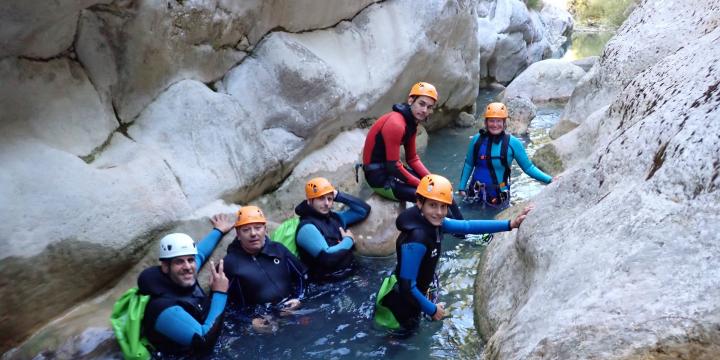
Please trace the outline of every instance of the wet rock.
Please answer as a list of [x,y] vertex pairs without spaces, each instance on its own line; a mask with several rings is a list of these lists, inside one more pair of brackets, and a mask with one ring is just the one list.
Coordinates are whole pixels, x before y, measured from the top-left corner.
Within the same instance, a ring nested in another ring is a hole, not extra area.
[[544,172],[551,175],[556,175],[565,170],[562,160],[558,154],[554,144],[550,143],[544,145],[536,151],[532,158],[533,163]]
[[[720,358],[720,312],[718,279],[720,271],[719,245],[716,240],[720,222],[720,167],[718,163],[720,123],[716,122],[720,101],[717,90],[720,78],[716,70],[720,49],[715,44],[720,35],[718,27],[686,35],[685,30],[709,25],[706,15],[720,9],[717,1],[688,4],[648,1],[642,3],[616,36],[628,42],[621,49],[609,44],[604,54],[617,59],[634,59],[646,51],[648,43],[628,41],[653,28],[663,34],[666,21],[682,7],[689,18],[676,21],[684,40],[682,49],[664,50],[640,72],[629,75],[637,60],[624,69],[626,87],[616,90],[608,108],[597,107],[586,120],[594,126],[583,125],[554,141],[560,156],[574,151],[557,145],[562,140],[573,137],[580,150],[558,182],[551,184],[532,201],[537,205],[515,236],[492,241],[478,270],[476,305],[478,330],[487,341],[484,358],[551,358],[574,359],[603,358]],[[604,57],[597,72],[609,76],[615,62]],[[611,83],[597,85],[612,89],[617,84]],[[653,34],[647,42],[659,45]]]
[[536,115],[536,108],[532,101],[526,97],[522,96],[516,96],[505,100],[505,103],[508,109],[509,119],[508,118],[507,130],[511,133],[517,135],[526,135],[529,124]]
[[586,73],[580,68],[568,61],[557,59],[550,59],[537,62],[532,64],[508,85],[503,94],[504,99],[520,96],[528,97],[534,104],[549,102],[564,102],[568,100],[578,82]]
[[391,255],[395,253],[395,242],[399,234],[395,224],[395,220],[402,210],[400,203],[385,199],[378,195],[373,193],[367,201],[372,208],[370,215],[365,221],[352,228],[355,238],[355,250],[357,254],[365,256],[380,257]]

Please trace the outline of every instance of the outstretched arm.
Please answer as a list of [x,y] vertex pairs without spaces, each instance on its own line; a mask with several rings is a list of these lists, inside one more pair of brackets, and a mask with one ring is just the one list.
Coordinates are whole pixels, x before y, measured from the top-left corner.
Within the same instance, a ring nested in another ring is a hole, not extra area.
[[532,162],[528,157],[526,152],[523,147],[521,142],[515,137],[510,137],[510,145],[512,149],[513,156],[523,171],[531,177],[546,184],[548,184],[552,181],[552,177],[538,169]]

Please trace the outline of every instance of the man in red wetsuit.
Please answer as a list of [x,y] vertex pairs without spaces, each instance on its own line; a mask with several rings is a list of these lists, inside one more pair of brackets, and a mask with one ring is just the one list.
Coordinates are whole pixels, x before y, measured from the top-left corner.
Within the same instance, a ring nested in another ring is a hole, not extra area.
[[[416,190],[421,178],[430,173],[421,161],[416,150],[416,141],[417,125],[429,117],[438,99],[437,89],[431,84],[424,82],[417,82],[411,89],[406,103],[393,104],[392,111],[380,117],[371,128],[366,138],[363,151],[363,168],[366,181],[376,193],[389,199],[414,203],[416,199]],[[453,218],[462,219],[459,209],[454,201],[450,211]],[[400,146],[404,146],[407,168],[400,160]]]

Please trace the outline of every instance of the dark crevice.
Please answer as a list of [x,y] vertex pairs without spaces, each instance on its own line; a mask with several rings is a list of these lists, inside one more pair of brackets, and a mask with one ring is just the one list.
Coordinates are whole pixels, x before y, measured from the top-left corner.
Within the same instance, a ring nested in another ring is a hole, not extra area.
[[666,144],[662,144],[654,156],[653,165],[650,170],[645,180],[647,181],[648,180],[654,176],[655,172],[661,168],[664,162],[665,158],[665,153],[668,143],[664,143]]

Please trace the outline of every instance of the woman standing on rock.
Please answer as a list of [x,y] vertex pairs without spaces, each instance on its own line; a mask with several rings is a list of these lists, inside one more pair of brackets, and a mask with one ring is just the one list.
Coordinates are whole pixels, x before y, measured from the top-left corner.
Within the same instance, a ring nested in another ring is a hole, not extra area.
[[[515,159],[523,171],[531,177],[546,184],[552,183],[553,178],[537,168],[528,157],[520,140],[505,131],[507,125],[508,111],[506,106],[502,103],[491,103],[486,107],[485,118],[485,128],[480,130],[478,134],[473,137],[468,147],[459,185],[459,194],[465,197],[466,201],[478,203],[498,209],[506,208],[510,201],[510,176],[512,163]],[[471,175],[471,181],[467,182]]]
[[401,232],[396,242],[397,264],[393,274],[384,279],[376,300],[375,323],[390,329],[413,330],[418,326],[421,312],[434,320],[441,320],[445,315],[444,303],[435,303],[436,294],[430,290],[431,284],[436,277],[435,272],[441,250],[441,241],[445,232],[467,234],[491,233],[511,230],[520,226],[531,208],[527,208],[513,220],[457,220],[446,218],[448,207],[452,202],[452,186],[449,180],[439,175],[430,174],[422,178],[416,190],[416,205],[402,212],[396,220],[396,226]]

